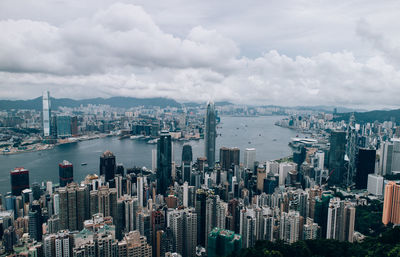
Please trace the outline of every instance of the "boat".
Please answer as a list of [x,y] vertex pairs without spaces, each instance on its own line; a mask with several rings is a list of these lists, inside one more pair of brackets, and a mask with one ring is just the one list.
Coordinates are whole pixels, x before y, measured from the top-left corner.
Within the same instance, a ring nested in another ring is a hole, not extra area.
[[86,166],[88,164],[86,163],[81,163],[81,166]]
[[133,135],[129,137],[131,138],[129,139],[133,139],[132,140],[144,138],[144,135]]
[[153,139],[146,142],[149,144],[156,144],[158,140],[159,139]]

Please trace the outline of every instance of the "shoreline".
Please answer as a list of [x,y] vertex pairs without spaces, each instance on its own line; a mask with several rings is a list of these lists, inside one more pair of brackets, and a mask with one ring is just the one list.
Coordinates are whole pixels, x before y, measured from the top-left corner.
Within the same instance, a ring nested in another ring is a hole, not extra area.
[[29,149],[19,150],[17,150],[13,149],[7,152],[8,151],[1,150],[0,155],[13,155],[27,153],[33,152],[37,152],[54,149],[56,147],[62,145],[81,142],[82,141],[86,141],[103,138],[108,137],[114,135],[108,134],[100,134],[102,135],[90,136],[84,136],[76,138],[70,138],[66,141],[57,142],[56,144],[46,144],[38,143],[33,145],[34,147]]

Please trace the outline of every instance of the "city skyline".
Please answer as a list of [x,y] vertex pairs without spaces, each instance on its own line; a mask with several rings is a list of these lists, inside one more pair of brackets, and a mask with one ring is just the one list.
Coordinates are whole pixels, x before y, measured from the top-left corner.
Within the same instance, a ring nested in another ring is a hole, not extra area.
[[1,0],[0,5],[0,194],[0,257],[210,257],[303,256],[400,256],[400,106],[396,97],[400,94],[400,37],[397,32],[400,1],[291,1],[223,1],[167,0],[160,2],[138,0],[38,1],[28,0]]
[[[240,103],[303,105],[311,103],[366,108],[393,108],[399,106],[392,96],[399,94],[399,58],[395,28],[399,3],[395,1],[380,3],[369,1],[363,3],[342,1],[337,3],[312,3],[283,1],[278,3],[266,3],[259,1],[249,5],[239,2],[203,3],[172,1],[157,4],[140,1],[134,2],[88,1],[79,8],[68,2],[50,2],[1,1],[0,6],[0,26],[2,30],[0,54],[6,62],[0,62],[0,99],[27,99],[37,91],[50,90],[53,96],[60,98],[67,94],[74,98],[121,96],[150,97],[167,97],[182,101],[194,100],[199,101],[229,101]],[[35,11],[40,8],[41,14],[40,18]],[[168,6],[169,13],[161,11]],[[63,9],[63,15],[56,14]]]

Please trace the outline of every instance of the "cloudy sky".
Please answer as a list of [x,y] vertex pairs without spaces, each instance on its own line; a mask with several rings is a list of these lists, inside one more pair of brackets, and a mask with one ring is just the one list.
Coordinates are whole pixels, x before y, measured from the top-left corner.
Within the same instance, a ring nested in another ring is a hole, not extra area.
[[119,96],[148,97],[169,97],[182,102],[187,101],[227,100],[235,103],[293,105],[330,105],[367,108],[400,108],[400,1],[352,0],[327,1],[319,0],[274,1],[258,0],[249,1],[169,0],[156,1],[62,0],[0,0],[0,99],[28,99],[40,96],[43,90],[50,90],[53,97],[83,98]]

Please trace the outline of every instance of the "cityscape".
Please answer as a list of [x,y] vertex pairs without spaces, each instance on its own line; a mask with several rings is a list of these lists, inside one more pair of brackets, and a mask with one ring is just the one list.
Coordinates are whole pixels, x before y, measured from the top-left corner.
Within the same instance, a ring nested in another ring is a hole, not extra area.
[[398,34],[399,1],[290,1],[225,1],[166,0],[160,1],[120,0],[57,1],[1,0],[0,9],[0,256],[9,257],[372,257],[400,257],[400,109],[397,97],[400,93],[400,38]]
[[[77,180],[75,171],[79,166],[85,167],[88,163],[75,163],[65,160],[58,163],[57,180],[47,180],[44,174],[41,181],[32,181],[29,168],[18,166],[9,171],[9,186],[2,196],[0,218],[2,226],[1,253],[10,256],[230,256],[245,254],[244,249],[252,249],[258,241],[280,242],[291,244],[304,240],[328,239],[359,244],[369,237],[384,233],[400,222],[397,194],[400,187],[396,182],[400,177],[400,129],[394,121],[358,123],[354,113],[350,114],[348,121],[342,120],[337,112],[300,111],[282,116],[272,116],[276,122],[269,124],[280,130],[294,131],[296,135],[282,145],[292,153],[273,160],[261,160],[257,149],[249,142],[247,148],[216,146],[217,138],[223,137],[224,115],[235,113],[243,120],[242,110],[237,111],[233,105],[216,106],[213,102],[190,108],[183,106],[179,108],[138,107],[133,110],[114,110],[109,106],[88,105],[73,109],[63,108],[53,111],[49,90],[42,95],[42,111],[5,111],[0,120],[3,127],[2,149],[3,157],[22,156],[27,152],[44,154],[64,145],[81,144],[87,140],[103,140],[111,137],[118,142],[140,142],[144,146],[151,146],[151,163],[150,167],[128,166],[117,162],[118,156],[108,150],[98,155],[96,172],[84,174],[84,179]],[[192,142],[204,141],[203,148],[194,158]],[[181,144],[180,152],[175,152],[173,144]],[[250,138],[249,131],[239,136]],[[258,112],[258,119],[268,119]],[[27,113],[31,114],[32,119],[26,120]],[[57,172],[54,167],[50,172]]]

